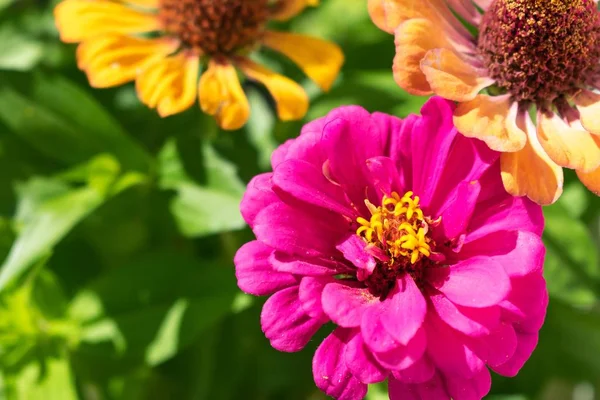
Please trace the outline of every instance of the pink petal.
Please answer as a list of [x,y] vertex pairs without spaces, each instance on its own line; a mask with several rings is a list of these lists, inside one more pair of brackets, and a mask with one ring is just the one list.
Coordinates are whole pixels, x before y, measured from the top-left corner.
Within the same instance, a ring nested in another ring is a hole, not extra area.
[[275,203],[266,207],[256,216],[254,230],[257,239],[272,247],[276,250],[305,257],[329,256],[335,250],[335,246],[347,233],[347,224],[342,217],[336,214],[309,208],[305,209],[295,208],[283,203]]
[[466,242],[467,243],[499,231],[528,231],[540,236],[544,225],[543,214],[540,206],[525,198],[513,197],[503,192],[504,199],[494,198],[487,201],[480,201],[477,205],[467,231]]
[[433,313],[428,313],[428,317],[425,325],[427,334],[427,352],[437,367],[446,373],[467,378],[471,378],[478,372],[485,367],[483,361],[466,345],[466,339],[443,322]]
[[323,341],[316,351],[313,360],[313,376],[317,387],[323,391],[327,395],[339,400],[360,400],[367,394],[367,385],[361,382],[353,376],[344,361],[344,354],[350,331],[342,328],[338,328]]
[[430,296],[431,302],[439,317],[451,327],[469,336],[481,336],[490,334],[500,323],[500,307],[496,306],[485,308],[472,308],[457,305],[449,301],[443,294]]
[[453,400],[480,400],[489,393],[491,386],[491,377],[488,368],[484,368],[476,374],[476,375],[469,379],[454,376],[446,375],[445,380],[447,389]]
[[449,267],[429,269],[427,278],[430,284],[444,294],[453,303],[469,307],[480,308],[490,307],[499,303],[507,297],[511,288],[509,277],[500,264],[488,258],[482,257],[474,257]]
[[377,362],[370,351],[366,347],[359,331],[358,330],[354,336],[347,344],[344,356],[344,358],[346,365],[354,376],[361,382],[370,384],[380,382],[386,379],[389,374],[389,372]]
[[270,294],[287,287],[297,284],[298,279],[291,274],[278,272],[274,270],[269,261],[269,257],[274,250],[258,241],[252,241],[243,245],[237,252],[234,258],[234,262],[236,269],[236,276],[240,289],[247,293],[260,296]]
[[373,256],[366,251],[366,243],[356,235],[351,235],[336,247],[344,256],[344,258],[350,262],[359,269],[358,278],[360,280],[365,280],[373,271],[376,267],[377,263]]
[[410,341],[405,345],[398,344],[392,349],[382,352],[375,352],[374,355],[376,359],[382,366],[395,370],[403,370],[408,368],[422,358],[427,346],[427,340],[424,329],[419,329]]
[[327,152],[331,174],[336,181],[341,185],[349,196],[351,201],[358,207],[361,212],[365,212],[367,208],[364,207],[365,191],[368,186],[368,181],[366,177],[366,160],[372,157],[383,155],[385,137],[378,126],[374,124],[369,113],[359,106],[340,107],[335,114],[328,115],[328,121],[323,132],[323,139]]
[[331,276],[339,273],[350,272],[349,268],[336,261],[317,258],[307,259],[294,255],[287,254],[279,251],[274,251],[270,258],[270,261],[275,271],[291,273],[296,275],[313,276]]
[[422,118],[418,123],[415,134],[412,139],[413,174],[412,187],[414,192],[420,196],[422,206],[426,208],[430,203],[439,180],[443,173],[450,150],[457,133],[456,129],[453,124],[453,111],[455,107],[453,103],[438,97],[432,97],[421,109]]
[[336,280],[332,277],[303,277],[299,286],[299,299],[305,312],[312,318],[329,319],[325,314],[321,302],[322,293],[325,286],[330,283]]
[[505,363],[491,368],[500,375],[512,377],[516,376],[519,371],[532,354],[538,342],[538,333],[528,334],[517,333],[517,345],[516,350],[512,358]]
[[322,296],[322,302],[324,311],[335,324],[344,327],[360,327],[364,312],[371,307],[380,303],[379,299],[375,297],[365,288],[358,288],[349,286],[342,283],[330,283],[325,286]]
[[416,384],[420,383],[424,383],[432,379],[435,373],[435,367],[426,355],[424,356],[407,368],[402,370],[394,370],[393,373],[394,378],[402,382],[407,383]]
[[424,321],[427,308],[423,295],[410,275],[406,274],[403,277],[399,278],[394,288],[383,303],[386,310],[381,316],[381,321],[384,327],[397,342],[406,345],[421,327]]
[[274,150],[271,155],[271,165],[273,170],[280,164],[286,160],[288,151],[290,147],[295,141],[294,139],[288,139]]
[[521,277],[516,277],[511,279],[512,290],[506,300],[500,304],[503,309],[506,310],[505,314],[511,322],[515,323],[515,327],[519,330],[532,333],[538,331],[542,326],[544,319],[548,302],[548,296],[545,281],[542,275],[532,274]]
[[379,194],[390,194],[394,191],[400,191],[402,188],[398,171],[395,163],[391,158],[382,156],[373,157],[366,160],[366,164],[368,172],[368,178],[371,184]]
[[450,397],[446,390],[442,381],[439,376],[436,375],[426,382],[418,384],[408,384],[392,378],[389,381],[389,390],[390,400],[403,400],[407,399],[426,400],[450,400]]
[[429,210],[432,215],[440,215],[439,210],[446,208],[445,204],[451,199],[455,197],[455,192],[458,186],[462,182],[466,182],[479,181],[484,190],[488,190],[489,186],[494,186],[503,188],[500,182],[490,185],[485,185],[480,180],[483,174],[487,171],[494,165],[497,169],[496,173],[496,177],[499,182],[500,176],[498,164],[499,153],[489,149],[485,143],[479,140],[468,138],[459,134],[455,138],[442,175],[438,182],[434,195],[429,206]]
[[423,400],[420,396],[417,391],[416,385],[407,384],[403,382],[390,378],[388,384],[389,400]]
[[323,175],[323,170],[305,161],[293,159],[280,163],[274,171],[272,180],[274,185],[288,194],[299,200],[349,217],[354,220],[356,217],[356,212],[349,205],[344,192],[341,187],[331,182]]
[[474,210],[481,187],[478,181],[471,181],[469,182],[460,182],[458,185],[453,197],[444,205],[445,209],[441,213],[442,218],[441,225],[445,238],[450,239],[455,239],[465,232]]
[[500,365],[506,362],[513,356],[517,347],[517,336],[511,324],[502,322],[489,336],[476,339],[471,342],[470,346],[480,358],[490,366]]
[[272,177],[272,173],[265,173],[256,176],[248,183],[247,188],[240,205],[240,211],[247,224],[252,228],[254,227],[254,221],[259,212],[269,205],[280,201],[277,195],[273,192],[271,179]]
[[532,273],[537,273],[541,274],[543,266],[545,252],[545,248],[539,236],[533,233],[525,231],[499,231],[465,244],[458,255],[461,259],[466,259],[477,256],[486,256],[501,264],[510,277],[523,276]]
[[327,321],[327,319],[313,318],[306,314],[298,297],[298,286],[294,286],[280,291],[271,296],[264,304],[261,314],[261,323],[262,329],[265,335],[275,349],[286,352],[293,352],[301,350],[322,325]]
[[387,352],[396,348],[400,345],[388,332],[383,326],[381,318],[386,309],[380,304],[375,303],[373,306],[367,308],[363,311],[361,323],[361,332],[363,336],[363,339],[371,351],[376,352]]
[[416,130],[419,126],[418,122],[421,117],[414,115],[410,115],[401,121],[393,121],[383,125],[380,119],[381,114],[375,112],[373,115],[375,121],[385,130],[384,126],[388,127],[389,135],[389,156],[395,162],[399,175],[399,188],[407,189],[412,187],[413,163],[411,147],[412,139],[417,133]]
[[299,159],[310,163],[320,168],[326,159],[321,139],[322,133],[326,118],[320,118],[306,124],[302,129],[300,134],[297,138],[287,141],[273,152],[271,160],[273,169],[286,160],[291,159]]

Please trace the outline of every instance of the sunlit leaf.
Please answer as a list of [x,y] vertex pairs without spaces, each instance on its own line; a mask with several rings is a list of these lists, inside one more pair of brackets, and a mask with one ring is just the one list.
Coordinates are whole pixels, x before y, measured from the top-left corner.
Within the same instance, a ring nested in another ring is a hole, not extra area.
[[200,185],[188,177],[179,158],[174,142],[168,142],[162,150],[159,158],[160,162],[160,183],[162,188],[176,190],[177,194],[171,204],[171,210],[182,233],[187,236],[198,237],[242,228],[245,224],[239,212],[239,203],[244,190],[244,186],[237,176],[235,168],[228,162],[218,156],[212,148],[205,144],[203,150],[207,185]]
[[[26,36],[15,28],[9,25],[0,26],[0,70],[12,70],[25,71],[33,68],[41,59],[43,55],[43,47],[42,43]],[[10,0],[0,0],[0,10],[10,4]]]
[[[117,191],[112,190],[113,185],[121,190],[133,183],[129,175],[118,179],[119,166],[111,156],[99,156],[82,167],[77,167],[62,177],[48,178],[34,178],[17,186],[19,202],[15,219],[18,235],[7,258],[0,268],[0,291],[11,281],[21,274],[36,261],[50,253],[52,249],[74,226]],[[81,188],[69,183],[66,178],[71,178],[80,177],[86,185]],[[124,186],[121,179],[131,182]],[[87,177],[83,172],[87,170]]]

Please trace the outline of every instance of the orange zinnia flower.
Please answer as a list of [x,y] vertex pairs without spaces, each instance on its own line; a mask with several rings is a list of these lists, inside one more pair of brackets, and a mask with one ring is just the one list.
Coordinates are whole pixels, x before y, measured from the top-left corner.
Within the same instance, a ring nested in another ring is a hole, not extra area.
[[[458,102],[454,115],[455,126],[466,136],[479,138],[491,148],[501,152],[501,174],[506,189],[513,195],[526,196],[541,204],[551,204],[561,195],[563,182],[562,167],[574,169],[583,183],[596,194],[600,194],[600,94],[593,91],[600,88],[600,14],[597,8],[597,0],[369,0],[369,11],[374,22],[382,29],[395,35],[396,51],[393,68],[395,81],[410,93],[421,95],[435,94]],[[478,29],[478,34],[462,25],[461,20]]]
[[[308,97],[300,85],[252,61],[248,56],[260,44],[284,54],[300,66],[302,70],[324,90],[328,90],[335,79],[343,62],[343,54],[337,46],[324,40],[291,33],[275,32],[265,28],[269,20],[286,20],[297,14],[309,5],[317,5],[317,0],[64,0],[55,7],[55,19],[62,41],[70,43],[78,43],[77,58],[79,68],[85,71],[92,87],[110,87],[134,80],[140,100],[163,116],[179,113],[192,105],[198,96],[203,111],[213,116],[223,129],[238,129],[244,125],[250,114],[249,104],[239,81],[237,70],[266,86],[276,102],[278,116],[283,120],[302,119],[308,108]],[[200,75],[202,65],[207,66]]]

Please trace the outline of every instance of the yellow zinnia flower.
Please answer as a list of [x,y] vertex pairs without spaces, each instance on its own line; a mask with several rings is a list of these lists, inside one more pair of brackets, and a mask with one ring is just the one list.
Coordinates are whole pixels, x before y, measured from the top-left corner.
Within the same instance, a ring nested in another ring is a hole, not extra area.
[[135,80],[138,96],[143,103],[156,110],[163,117],[183,111],[191,106],[198,96],[203,111],[213,116],[223,129],[238,129],[246,123],[250,113],[248,101],[241,86],[237,70],[266,86],[276,102],[278,116],[283,120],[302,119],[308,108],[308,96],[297,83],[254,62],[247,56],[258,46],[263,45],[284,54],[300,66],[302,70],[324,90],[328,90],[335,79],[343,62],[343,54],[335,44],[319,39],[296,34],[272,31],[265,27],[269,20],[285,20],[297,14],[309,5],[317,5],[317,0],[65,0],[56,6],[54,14],[61,39],[69,43],[80,43],[77,49],[77,65],[86,73],[91,85],[98,88],[111,87]]
[[[600,194],[600,95],[593,90],[600,88],[600,16],[596,0],[369,0],[369,11],[374,22],[382,29],[395,35],[396,52],[393,69],[396,82],[410,93],[420,95],[436,94],[458,103],[454,116],[456,126],[465,136],[479,138],[491,148],[501,152],[501,174],[506,189],[513,195],[526,196],[541,204],[553,203],[562,194],[563,176],[562,167],[574,169],[583,183],[596,194]],[[462,24],[461,20],[478,29],[476,36]]]

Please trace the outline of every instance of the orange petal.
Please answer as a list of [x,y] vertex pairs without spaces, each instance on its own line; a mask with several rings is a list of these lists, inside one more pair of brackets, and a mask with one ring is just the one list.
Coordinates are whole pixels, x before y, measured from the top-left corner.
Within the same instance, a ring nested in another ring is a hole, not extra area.
[[491,149],[502,152],[512,152],[520,150],[524,147],[527,141],[527,137],[523,131],[512,129],[507,129],[507,118],[515,119],[518,105],[510,100],[510,96],[506,95],[493,97],[486,95],[477,95],[473,100],[463,103],[459,103],[454,113],[454,123],[460,133],[468,137],[472,137],[477,138],[485,142]]
[[77,51],[78,66],[86,72],[91,86],[101,88],[115,86],[133,80],[148,66],[176,50],[178,43],[171,40],[161,39],[143,39],[117,35],[106,35],[87,40],[79,45]]
[[584,90],[574,97],[574,101],[580,114],[581,123],[586,130],[591,133],[596,135],[600,135],[600,94],[586,90]]
[[319,0],[279,0],[275,5],[272,13],[271,14],[272,19],[280,21],[284,21],[289,19],[297,15],[305,9],[306,7],[311,6],[315,7],[319,5]]
[[552,204],[561,196],[563,187],[563,173],[562,168],[553,162],[548,156],[540,144],[535,133],[535,127],[526,112],[520,112],[515,119],[510,118],[507,122],[507,129],[520,131],[527,135],[527,143],[520,151],[501,154],[501,175],[505,188],[512,196],[526,196],[537,203],[543,205]]
[[442,30],[436,29],[432,22],[426,19],[412,19],[399,26],[395,33],[396,54],[394,58],[393,68],[394,78],[400,87],[412,94],[419,95],[428,95],[433,93],[425,75],[421,69],[421,61],[425,56],[428,51],[438,48],[450,48],[450,43],[446,40]]
[[121,4],[110,1],[74,0],[64,0],[57,5],[54,10],[55,21],[62,41],[72,43],[80,42],[90,38],[105,34],[126,34],[148,32],[160,29],[160,24],[156,15],[141,12]]
[[372,20],[379,28],[389,33],[393,33],[397,27],[411,19],[425,19],[430,21],[437,27],[436,31],[443,30],[455,39],[460,40],[459,36],[469,37],[468,32],[463,28],[458,20],[451,12],[444,0],[368,0],[368,9]]
[[481,90],[493,84],[495,80],[484,76],[470,64],[461,59],[456,53],[450,50],[441,48],[428,51],[420,64],[421,69],[425,76],[433,92],[447,99],[457,101],[468,101],[474,99]]
[[150,108],[156,108],[160,116],[164,117],[184,111],[196,101],[199,64],[199,57],[194,54],[180,53],[174,56],[165,58],[152,64],[142,72],[136,81],[136,87],[140,100]]
[[230,64],[220,64],[211,59],[207,70],[202,74],[199,84],[199,92],[200,104],[203,111],[210,115],[213,115],[221,128],[229,130],[233,130],[241,128],[247,121],[250,114],[250,110],[247,98],[240,84],[235,68]]
[[247,59],[242,59],[239,63],[240,68],[247,76],[264,84],[275,100],[277,107],[277,111],[278,115],[281,120],[295,120],[300,119],[306,114],[309,104],[309,100],[307,95],[303,88],[295,82]]
[[285,55],[298,65],[303,71],[325,91],[329,90],[336,78],[344,61],[344,56],[340,48],[334,43],[320,39],[298,34],[270,31],[266,31],[263,38],[263,43],[267,46]]
[[368,0],[368,11],[371,18],[375,25],[382,30],[389,33],[393,33],[396,27],[402,22],[402,17],[398,9],[400,5],[398,1],[386,0]]
[[579,178],[584,185],[591,191],[598,196],[600,196],[600,167],[590,172],[576,171]]
[[600,137],[591,134],[582,127],[568,125],[556,114],[552,112],[545,112],[538,111],[537,118],[537,136],[543,148],[554,162],[561,166],[586,172],[589,172],[597,168],[600,164]]

